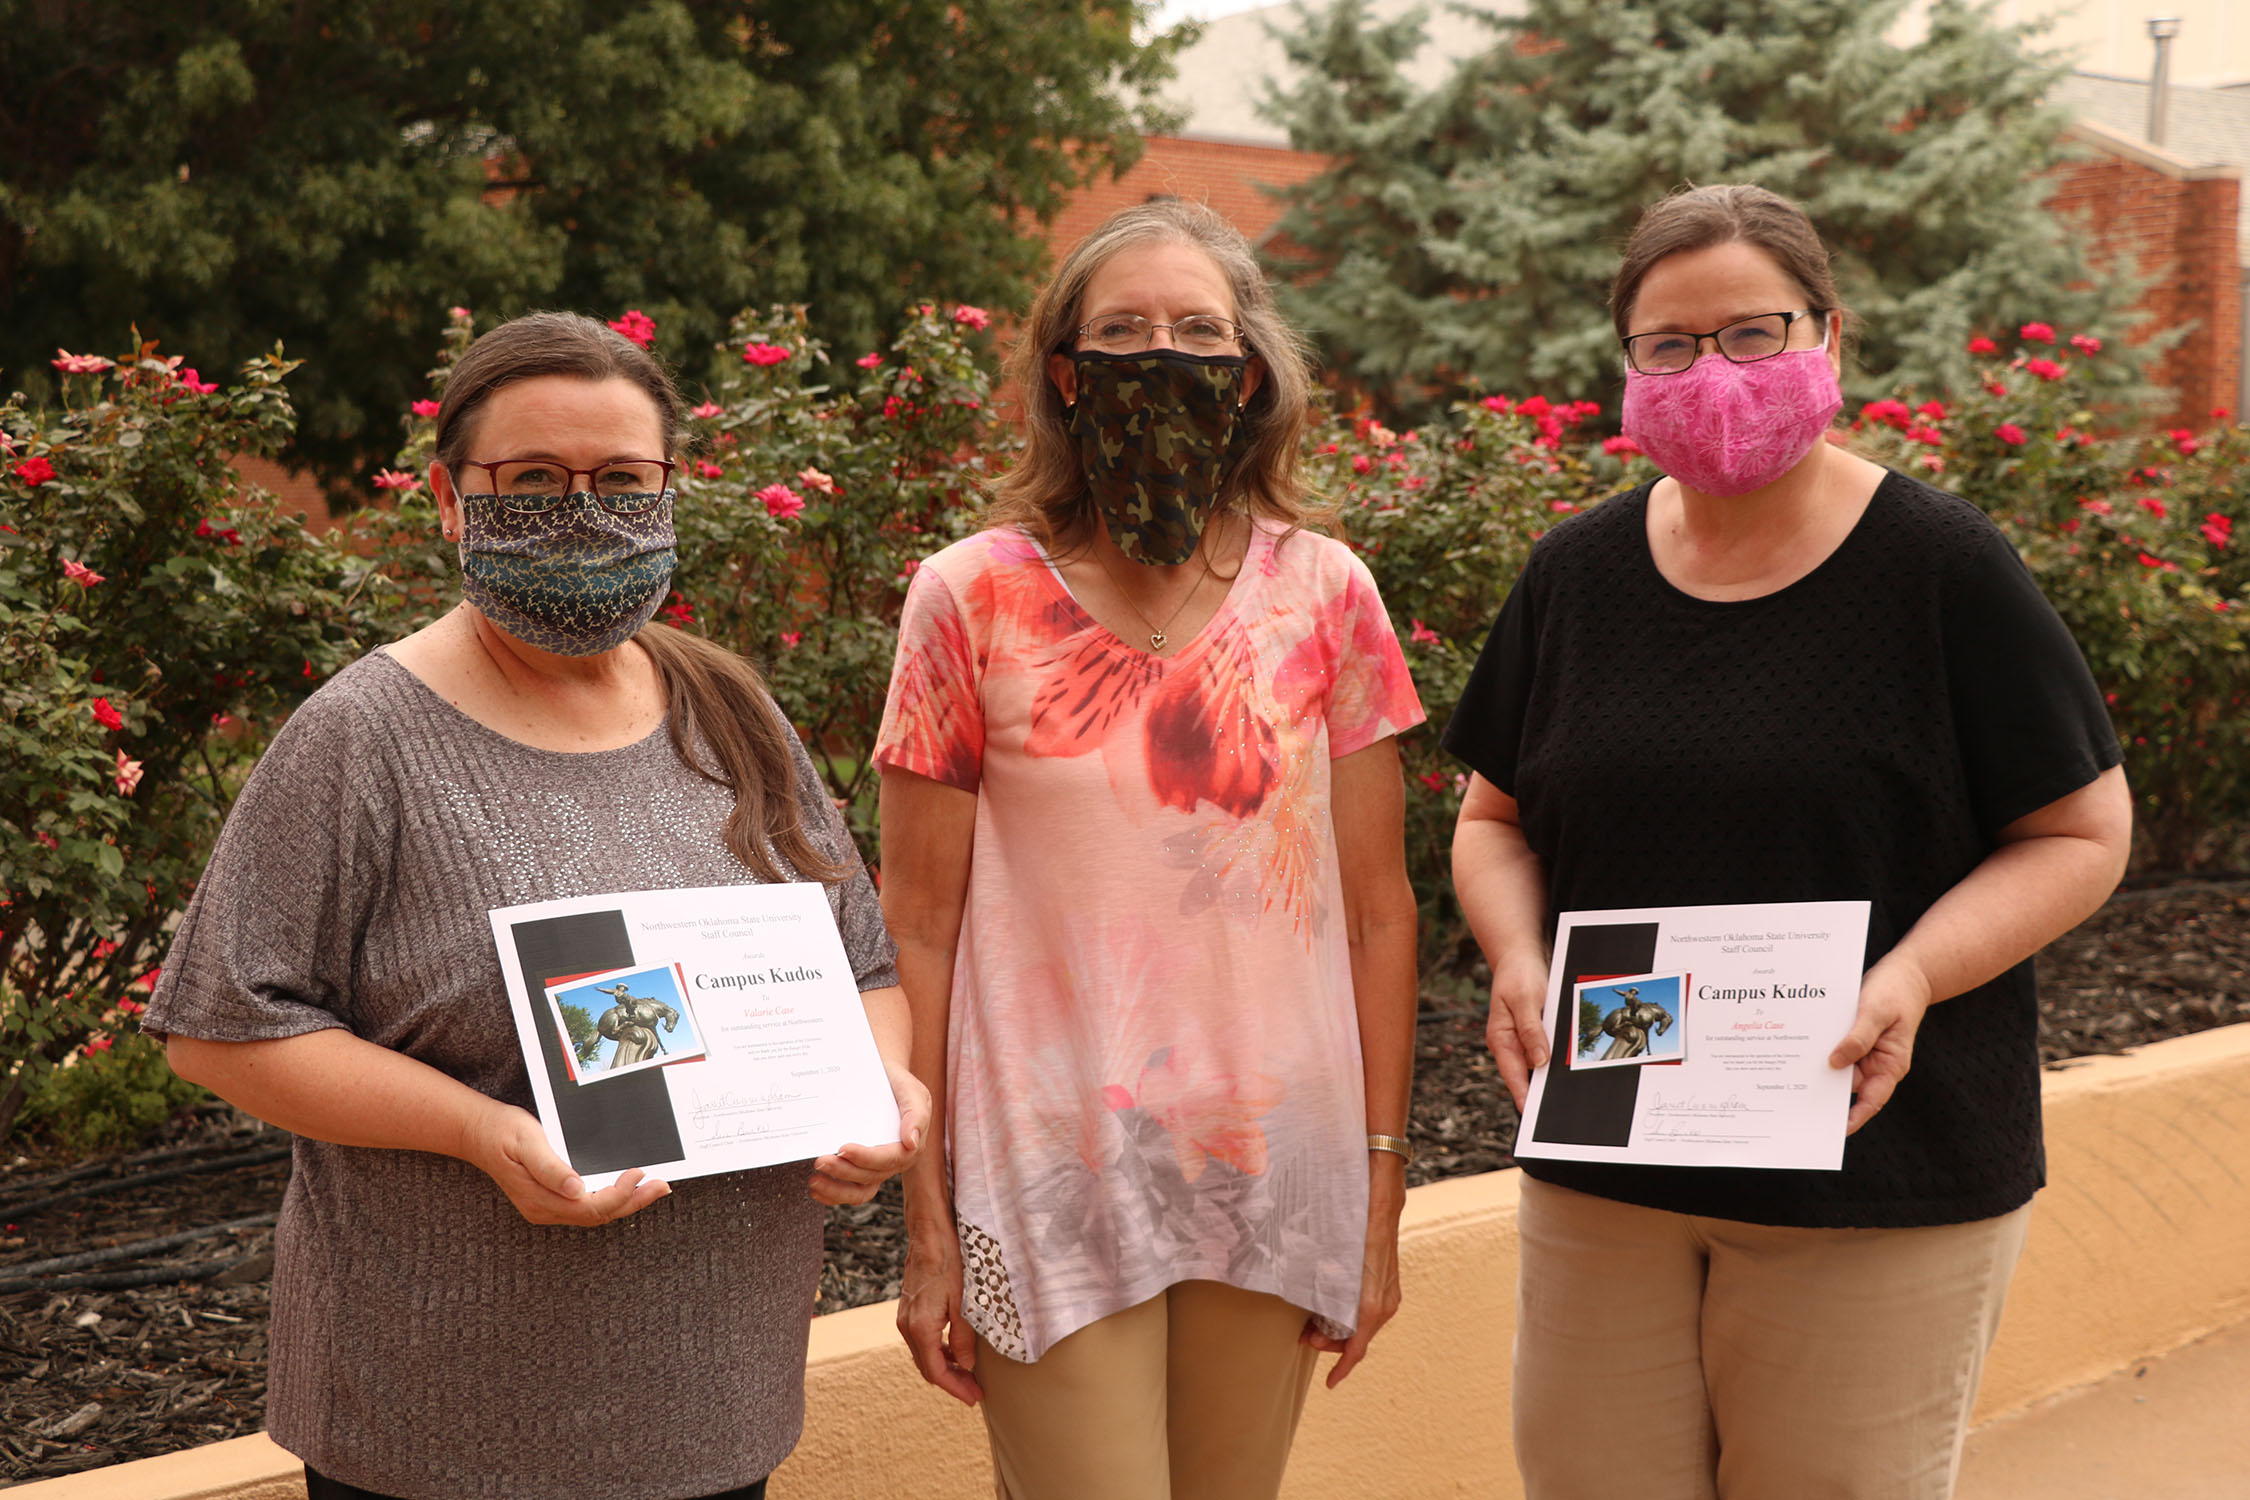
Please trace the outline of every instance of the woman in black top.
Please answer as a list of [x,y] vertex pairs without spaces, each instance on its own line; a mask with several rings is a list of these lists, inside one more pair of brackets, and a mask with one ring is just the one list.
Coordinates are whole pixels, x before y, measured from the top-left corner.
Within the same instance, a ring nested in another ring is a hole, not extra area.
[[1859,1013],[1829,1062],[1855,1071],[1843,1170],[1821,1172],[1527,1163],[1515,1394],[1517,1454],[1531,1496],[1947,1496],[1979,1368],[2043,1173],[2031,953],[2098,907],[2124,869],[2131,815],[2114,734],[2079,652],[2003,536],[1973,507],[1822,440],[1836,412],[1845,319],[1819,238],[1796,206],[1756,187],[1712,187],[1680,192],[1648,211],[1628,246],[1611,298],[1628,365],[1625,429],[1669,476],[1572,519],[1544,537],[1507,600],[1445,739],[1474,772],[1454,842],[1458,892],[1494,972],[1488,1040],[1516,1101],[1552,1049],[1540,1021],[1556,912],[1668,905],[1866,899],[1873,905]]

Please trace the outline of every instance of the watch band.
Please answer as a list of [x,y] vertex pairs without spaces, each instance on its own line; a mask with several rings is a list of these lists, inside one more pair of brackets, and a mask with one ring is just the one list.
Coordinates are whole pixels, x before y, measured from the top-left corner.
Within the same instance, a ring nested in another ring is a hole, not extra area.
[[1370,1133],[1367,1137],[1367,1146],[1370,1151],[1385,1151],[1401,1157],[1405,1163],[1411,1165],[1415,1158],[1414,1148],[1408,1139],[1388,1134]]

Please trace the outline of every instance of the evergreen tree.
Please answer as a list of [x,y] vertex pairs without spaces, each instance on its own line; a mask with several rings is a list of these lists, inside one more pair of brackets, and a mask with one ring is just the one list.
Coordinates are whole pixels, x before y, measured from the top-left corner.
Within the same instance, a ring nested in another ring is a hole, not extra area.
[[[2095,276],[2068,230],[2046,211],[2044,171],[2063,158],[2066,117],[2041,101],[2064,65],[2032,49],[2029,29],[2001,27],[1957,0],[1936,0],[1925,39],[1902,49],[1885,39],[1905,0],[1528,0],[1519,16],[1489,17],[1496,41],[1427,91],[1400,74],[1422,41],[1423,14],[1372,24],[1364,0],[1341,0],[1286,41],[1301,80],[1266,105],[1298,148],[1332,157],[1327,171],[1286,193],[1291,205],[1277,227],[1293,312],[1324,340],[1334,368],[1393,412],[1410,415],[1468,384],[1514,393],[1614,396],[1622,375],[1605,297],[1620,247],[1643,209],[1682,183],[1755,182],[1802,203],[1834,254],[1840,292],[1865,325],[1848,386],[1862,398],[1902,382],[1931,389],[1972,380],[1967,340],[2037,320],[2104,335],[2120,350],[2137,286],[2127,275]],[[2119,381],[2136,379],[2128,362],[2103,361]]]
[[127,5],[98,0],[0,0],[0,381],[48,397],[55,348],[114,350],[133,324],[208,374],[282,342],[307,363],[291,384],[302,419],[293,456],[360,490],[365,469],[389,457],[451,304],[471,306],[481,326],[535,306],[652,314],[661,353],[699,360],[743,306],[807,302],[820,335],[853,351],[874,346],[916,295],[1008,307],[1021,301],[1045,251],[1041,228],[1083,182],[1131,163],[1182,34],[1135,41],[1151,0],[873,0],[850,4],[715,0],[213,0],[193,5]]

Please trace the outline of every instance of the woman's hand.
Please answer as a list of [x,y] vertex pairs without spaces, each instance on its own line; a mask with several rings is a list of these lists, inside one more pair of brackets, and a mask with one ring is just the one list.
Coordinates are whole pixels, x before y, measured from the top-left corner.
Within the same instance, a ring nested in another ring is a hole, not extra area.
[[811,1197],[826,1205],[861,1204],[870,1200],[885,1180],[903,1170],[917,1155],[928,1126],[931,1105],[928,1090],[903,1063],[886,1063],[886,1072],[899,1113],[899,1138],[895,1144],[872,1147],[849,1143],[834,1153],[817,1158],[810,1184]]
[[1548,1062],[1551,1048],[1542,1020],[1548,977],[1546,965],[1520,948],[1494,965],[1486,1038],[1502,1078],[1519,1112],[1524,1105],[1532,1070]]
[[1342,1342],[1320,1331],[1316,1323],[1309,1320],[1299,1341],[1319,1351],[1341,1355],[1324,1382],[1332,1390],[1362,1361],[1373,1338],[1396,1313],[1402,1301],[1398,1255],[1398,1225],[1404,1202],[1404,1162],[1392,1152],[1371,1153],[1371,1193],[1359,1306],[1352,1335]]
[[626,1171],[608,1188],[589,1194],[579,1176],[551,1147],[537,1118],[521,1108],[489,1100],[490,1108],[478,1112],[460,1155],[491,1178],[526,1221],[534,1224],[595,1226],[625,1217],[668,1195],[672,1189],[661,1180],[645,1178],[640,1168]]
[[1828,1059],[1832,1068],[1853,1067],[1853,1098],[1845,1134],[1852,1135],[1887,1104],[1897,1085],[1910,1070],[1915,1037],[1934,996],[1927,976],[1895,949],[1864,975],[1853,1027]]
[[896,1324],[926,1382],[972,1407],[983,1394],[972,1373],[976,1356],[976,1338],[963,1313],[964,1273],[957,1240],[948,1226],[942,1233],[934,1228],[912,1231],[902,1280]]

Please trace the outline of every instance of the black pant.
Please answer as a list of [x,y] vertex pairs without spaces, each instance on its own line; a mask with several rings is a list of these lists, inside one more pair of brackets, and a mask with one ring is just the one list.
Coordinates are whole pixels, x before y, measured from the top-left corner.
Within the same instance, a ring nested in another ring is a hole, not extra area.
[[[395,1497],[384,1496],[322,1475],[307,1464],[305,1470],[308,1500],[395,1500]],[[704,1500],[764,1500],[767,1480],[761,1479],[753,1484],[708,1497]]]

